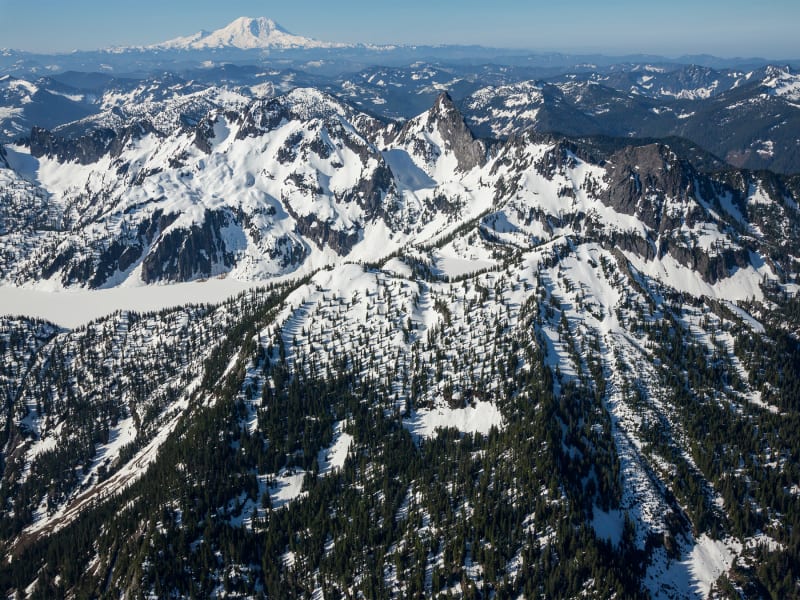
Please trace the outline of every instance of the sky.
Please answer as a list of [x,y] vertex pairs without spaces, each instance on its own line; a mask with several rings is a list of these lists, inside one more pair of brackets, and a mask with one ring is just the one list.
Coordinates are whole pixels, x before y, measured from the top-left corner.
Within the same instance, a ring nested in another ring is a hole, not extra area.
[[669,56],[704,53],[724,57],[800,58],[800,3],[796,0],[659,0],[569,0],[562,2],[531,0],[405,0],[401,2],[322,0],[259,1],[247,0],[195,0],[190,2],[167,0],[0,0],[0,47],[39,52],[63,52],[155,43],[205,30],[219,29],[239,16],[267,16],[293,33],[326,41],[345,42],[431,44],[468,44],[539,51],[592,52],[607,54],[653,53]]

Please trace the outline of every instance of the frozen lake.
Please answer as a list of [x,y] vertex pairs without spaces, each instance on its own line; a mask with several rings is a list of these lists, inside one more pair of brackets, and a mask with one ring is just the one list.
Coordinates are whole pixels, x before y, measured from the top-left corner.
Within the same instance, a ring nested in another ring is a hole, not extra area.
[[245,282],[227,279],[212,279],[207,281],[136,287],[122,287],[98,290],[77,289],[50,291],[40,289],[0,286],[0,315],[18,315],[41,318],[67,328],[75,328],[119,310],[131,310],[139,312],[148,312],[190,303],[219,303],[244,290],[261,286],[265,282]]

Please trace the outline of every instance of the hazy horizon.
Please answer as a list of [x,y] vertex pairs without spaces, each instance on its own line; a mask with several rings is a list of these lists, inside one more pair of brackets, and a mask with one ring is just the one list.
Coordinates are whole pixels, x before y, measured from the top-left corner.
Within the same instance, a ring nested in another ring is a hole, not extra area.
[[234,0],[221,5],[215,2],[167,3],[144,0],[136,4],[110,4],[94,0],[79,0],[65,5],[51,0],[23,3],[0,0],[0,47],[39,53],[54,53],[151,44],[223,27],[240,16],[269,17],[294,34],[329,42],[426,45],[473,45],[531,51],[613,55],[650,54],[672,57],[701,54],[723,57],[756,57],[779,60],[800,58],[800,45],[794,30],[800,19],[800,5],[782,0],[769,0],[758,4],[740,1],[695,3],[684,0],[643,9],[641,3],[623,0],[612,3],[593,3],[583,0],[557,6],[518,5],[512,0],[500,0],[491,6],[470,0],[457,3],[450,0],[433,5],[417,0],[406,2],[401,13],[389,6],[361,1],[347,3],[347,9],[319,0],[293,4]]

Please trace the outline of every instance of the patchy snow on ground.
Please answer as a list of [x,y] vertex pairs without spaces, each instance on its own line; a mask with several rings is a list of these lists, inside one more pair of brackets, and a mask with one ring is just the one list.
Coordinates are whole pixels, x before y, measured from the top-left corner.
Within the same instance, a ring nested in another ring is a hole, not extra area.
[[592,525],[598,538],[609,540],[614,546],[618,545],[622,537],[625,519],[625,513],[620,510],[612,510],[607,512],[595,507],[593,513]]
[[[84,492],[76,491],[68,502],[64,504],[53,514],[45,514],[40,506],[39,517],[24,531],[31,533],[44,531],[52,533],[59,530],[76,519],[87,506],[105,499],[125,488],[144,474],[152,462],[156,459],[159,449],[176,427],[181,417],[188,406],[188,401],[183,398],[168,407],[162,414],[160,418],[163,424],[156,435],[130,461],[108,478],[90,487]],[[132,425],[132,419],[125,419],[118,425],[115,435],[106,446],[99,448],[103,458],[116,458],[123,446],[134,439],[135,432]],[[99,467],[96,460],[92,469]]]
[[637,270],[678,290],[696,296],[705,296],[733,301],[754,299],[763,301],[763,293],[760,284],[764,276],[774,278],[774,274],[768,264],[756,254],[750,252],[751,264],[744,268],[737,269],[728,277],[720,280],[712,285],[705,281],[699,273],[681,264],[669,254],[660,260],[646,261],[632,252],[624,252],[626,258]]
[[694,547],[685,561],[694,580],[696,587],[704,597],[708,596],[711,586],[723,573],[729,570],[735,556],[734,550],[722,541],[714,540],[703,534]]
[[464,239],[456,239],[443,247],[434,251],[432,255],[435,266],[434,270],[437,274],[452,277],[457,277],[483,270],[491,269],[497,267],[497,261],[492,258],[490,250],[482,244],[470,244]]
[[765,328],[759,321],[754,318],[746,311],[731,302],[725,302],[726,306],[746,323],[754,332],[762,334],[765,332]]
[[496,263],[492,260],[472,259],[441,254],[437,256],[436,265],[436,272],[442,274],[452,277],[456,277],[475,272],[482,269],[489,269],[495,267]]
[[406,278],[411,278],[413,275],[413,271],[409,265],[398,258],[390,258],[383,266],[383,270],[389,274],[397,277]]
[[684,554],[682,560],[657,559],[666,552],[662,547],[655,550],[656,560],[653,560],[645,578],[645,586],[653,598],[667,598],[698,599],[707,598],[713,585],[721,575],[729,570],[739,548],[737,541],[728,543],[710,538],[704,534],[699,540],[695,540],[690,550]]
[[500,428],[503,424],[502,415],[494,403],[480,401],[471,406],[453,409],[441,406],[433,409],[425,409],[414,412],[410,418],[405,421],[406,426],[414,436],[426,438],[436,437],[437,429],[454,428],[464,433],[478,433],[487,435],[493,426]]
[[296,471],[288,472],[284,470],[275,478],[275,484],[269,488],[272,506],[274,508],[280,508],[288,504],[299,497],[302,493],[302,486],[306,471]]
[[343,467],[351,444],[354,438],[351,435],[343,431],[343,423],[340,422],[335,425],[334,441],[331,447],[323,449],[318,453],[319,475],[325,475]]

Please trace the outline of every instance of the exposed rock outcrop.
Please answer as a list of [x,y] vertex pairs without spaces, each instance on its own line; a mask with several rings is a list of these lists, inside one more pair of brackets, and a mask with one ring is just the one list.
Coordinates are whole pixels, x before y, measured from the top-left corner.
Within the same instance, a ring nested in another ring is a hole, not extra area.
[[119,130],[104,128],[98,128],[76,138],[59,137],[58,133],[37,127],[32,128],[30,139],[30,147],[31,155],[37,158],[45,156],[55,158],[60,162],[76,162],[84,165],[93,164],[106,155],[117,157],[132,139],[137,139],[156,131],[148,121],[140,121]]
[[[428,163],[435,162],[441,152],[449,152],[456,158],[458,171],[465,172],[486,163],[487,146],[482,140],[476,139],[460,112],[447,92],[442,92],[431,109],[419,117],[409,121],[394,135],[390,134],[390,141],[410,146],[412,153],[423,158]],[[445,147],[439,148],[434,145],[424,136],[423,131],[429,134],[438,133]]]
[[174,228],[163,234],[142,262],[142,280],[146,283],[161,281],[186,281],[200,277],[208,277],[234,266],[236,257],[236,248],[229,248],[222,230],[228,226],[238,227],[231,214],[224,210],[205,210],[202,223],[186,227]]

